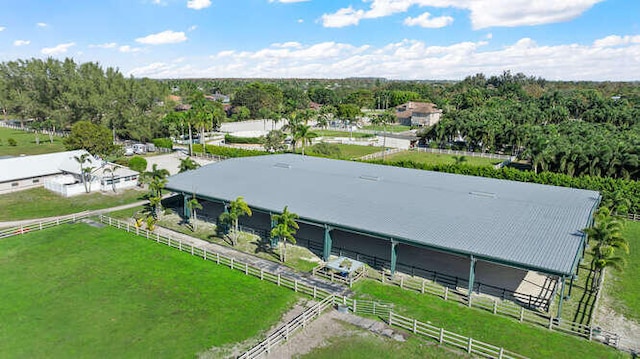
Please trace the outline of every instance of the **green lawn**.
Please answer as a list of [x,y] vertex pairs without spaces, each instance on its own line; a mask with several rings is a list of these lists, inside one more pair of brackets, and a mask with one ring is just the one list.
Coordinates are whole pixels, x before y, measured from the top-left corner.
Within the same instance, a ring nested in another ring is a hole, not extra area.
[[62,226],[0,241],[0,277],[2,281],[0,296],[0,358],[190,358],[212,347],[239,342],[255,336],[274,325],[297,298],[293,292],[176,250],[110,227],[96,228],[83,224]]
[[353,285],[357,298],[370,299],[394,303],[396,312],[466,336],[494,345],[503,347],[508,350],[533,358],[625,358],[624,354],[604,345],[552,331],[539,327],[535,327],[477,309],[471,308],[430,295],[426,295],[383,284],[369,280],[365,280]]
[[607,291],[614,300],[614,304],[616,311],[628,317],[640,322],[640,222],[627,221],[625,223],[624,235],[630,244],[630,255],[621,254],[627,259],[627,264],[623,272],[617,272],[612,269],[607,269],[608,276],[605,282],[605,287]]
[[358,132],[354,131],[353,134],[347,131],[325,130],[315,129],[312,131],[322,137],[339,137],[368,138],[375,137],[375,135],[371,134]]
[[[20,130],[16,130],[8,128],[0,127],[0,156],[8,155],[12,156],[41,154],[48,153],[65,151],[66,150],[62,142],[62,138],[54,136],[54,142],[50,143],[48,135],[40,135],[40,144],[37,146],[35,139],[35,135],[36,134]],[[8,142],[8,138],[13,138],[17,144],[16,146],[10,146]]]
[[[311,147],[305,148],[305,154],[322,157],[327,157],[347,160],[354,159],[373,153],[382,151],[382,147],[366,146],[351,144],[330,144],[331,148],[335,147],[339,152],[334,155],[329,156],[319,153],[314,150],[315,145]],[[299,153],[302,151],[297,148],[297,152]]]
[[[416,151],[405,151],[386,156],[386,160],[393,161],[400,161],[404,160],[418,162],[416,163],[437,164],[454,164],[456,161],[454,155],[429,153]],[[501,163],[502,160],[479,157],[475,157],[465,156],[466,160],[464,164],[475,166],[492,166]]]
[[433,342],[427,341],[413,335],[409,336],[405,342],[401,342],[377,335],[363,329],[355,327],[351,325],[342,323],[341,325],[348,329],[347,334],[342,336],[329,338],[325,346],[313,350],[309,353],[301,356],[300,359],[331,359],[335,358],[368,359],[374,358],[385,359],[409,359],[413,358],[417,359],[428,358],[469,358],[470,356],[465,353],[440,346]]
[[376,125],[372,125],[364,126],[363,129],[366,130],[378,131],[399,132],[403,132],[411,130],[411,126],[402,125],[398,124],[392,124],[394,125],[389,125],[385,127],[383,126]]
[[86,194],[70,197],[63,197],[41,187],[26,190],[0,195],[0,221],[6,221],[46,217],[62,215],[85,211],[106,208],[139,201],[144,192],[135,190],[122,191],[117,194],[110,192],[107,194],[96,193]]

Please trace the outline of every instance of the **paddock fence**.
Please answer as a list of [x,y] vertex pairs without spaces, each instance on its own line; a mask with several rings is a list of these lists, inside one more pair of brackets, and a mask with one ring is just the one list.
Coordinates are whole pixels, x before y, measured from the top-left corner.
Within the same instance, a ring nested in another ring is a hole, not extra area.
[[269,353],[276,346],[288,340],[292,334],[304,328],[311,322],[318,317],[328,309],[334,307],[334,296],[330,295],[306,310],[285,325],[281,327],[259,343],[238,357],[238,359],[249,359],[260,358],[264,355]]
[[62,224],[69,223],[73,223],[80,220],[87,218],[91,216],[89,213],[80,213],[78,214],[73,214],[66,216],[62,216],[52,219],[45,221],[40,221],[34,222],[27,224],[0,229],[0,239],[14,236],[19,235],[23,235],[28,233],[58,226]]
[[440,154],[445,154],[461,156],[476,157],[513,161],[517,157],[514,156],[499,154],[480,152],[474,152],[462,151],[446,149],[433,148],[423,147],[417,147],[412,150],[419,152],[424,152]]

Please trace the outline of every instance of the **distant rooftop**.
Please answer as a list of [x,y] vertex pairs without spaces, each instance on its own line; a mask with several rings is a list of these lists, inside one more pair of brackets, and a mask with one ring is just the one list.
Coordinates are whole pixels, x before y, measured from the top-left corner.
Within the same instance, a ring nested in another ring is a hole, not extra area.
[[251,207],[279,213],[286,204],[304,220],[332,225],[338,228],[356,229],[372,235],[455,254],[469,256],[506,265],[560,275],[570,275],[584,240],[581,230],[590,224],[592,212],[599,203],[599,192],[551,186],[394,167],[286,154],[232,159],[209,165],[170,177],[166,188],[177,192],[190,193],[213,200],[230,201],[242,195]]

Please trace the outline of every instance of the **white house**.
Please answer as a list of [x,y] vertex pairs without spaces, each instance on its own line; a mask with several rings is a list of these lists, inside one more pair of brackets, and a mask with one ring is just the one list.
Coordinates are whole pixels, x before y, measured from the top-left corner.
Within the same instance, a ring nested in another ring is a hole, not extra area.
[[[110,163],[94,157],[83,150],[77,150],[40,155],[24,156],[0,159],[0,194],[41,186],[65,196],[70,196],[86,192],[82,179],[82,170],[78,159],[83,155],[88,155],[83,164],[82,168],[91,168],[90,172],[86,174],[90,190],[111,191],[114,187],[117,189],[133,187],[137,185],[138,173],[125,167]],[[113,176],[110,172],[115,168]]]

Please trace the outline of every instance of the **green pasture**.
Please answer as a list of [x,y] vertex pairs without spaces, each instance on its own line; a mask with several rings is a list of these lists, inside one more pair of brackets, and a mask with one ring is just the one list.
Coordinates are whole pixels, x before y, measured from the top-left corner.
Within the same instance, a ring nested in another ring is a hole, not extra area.
[[[446,164],[455,164],[456,162],[455,155],[430,153],[429,152],[409,151],[404,151],[386,156],[386,160],[391,161],[413,161],[417,163],[422,163],[435,165]],[[479,157],[464,156],[464,161],[461,163],[473,166],[492,166],[503,162],[503,160]]]
[[[53,136],[53,143],[51,143],[48,135],[39,134],[40,144],[36,144],[36,134],[20,130],[0,127],[0,156],[9,156],[32,155],[66,151],[61,137]],[[9,138],[13,138],[16,142],[16,146],[9,146]]]
[[0,243],[0,319],[0,358],[190,358],[215,346],[223,346],[257,336],[275,324],[296,299],[294,292],[229,269],[176,250],[110,227],[97,228],[84,224],[73,224],[4,239]]

